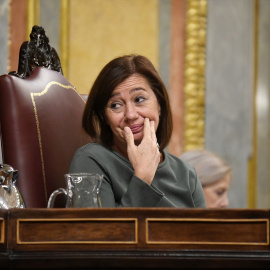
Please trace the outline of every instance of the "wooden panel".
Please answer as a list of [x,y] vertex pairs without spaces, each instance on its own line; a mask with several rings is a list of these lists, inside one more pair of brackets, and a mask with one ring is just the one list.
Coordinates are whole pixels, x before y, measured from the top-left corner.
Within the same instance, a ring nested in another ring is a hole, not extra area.
[[138,232],[137,219],[127,218],[97,218],[81,219],[72,218],[68,219],[17,219],[17,244],[136,244]]
[[0,244],[6,243],[5,242],[5,220],[4,218],[0,218]]
[[124,208],[120,209],[105,208],[101,209],[12,209],[2,215],[0,210],[0,221],[5,220],[5,240],[0,253],[0,269],[88,269],[90,266],[95,269],[170,269],[269,269],[270,265],[269,232],[269,210],[220,210],[148,208]]
[[[7,244],[8,240],[7,239],[8,221],[8,211],[4,209],[0,209],[0,257],[7,252]],[[0,265],[0,269],[3,269],[1,268],[4,264],[5,258],[2,265],[2,259],[0,259],[1,261]]]
[[148,218],[146,221],[146,242],[149,244],[194,244],[217,245],[269,245],[269,221],[266,219],[188,219],[182,218],[178,219],[176,218],[172,219],[160,218]]

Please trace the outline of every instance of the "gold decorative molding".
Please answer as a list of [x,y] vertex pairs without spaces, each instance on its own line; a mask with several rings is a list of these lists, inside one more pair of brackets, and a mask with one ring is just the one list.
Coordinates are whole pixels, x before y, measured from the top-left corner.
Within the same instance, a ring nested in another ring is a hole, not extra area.
[[204,112],[205,80],[205,64],[206,32],[207,10],[207,0],[187,0],[186,37],[185,70],[185,82],[184,86],[185,100],[185,110],[184,127],[185,125],[184,137],[185,151],[196,148],[203,148],[204,144],[204,127],[205,123],[204,118]]
[[27,0],[27,23],[26,40],[29,40],[29,36],[32,30],[32,27],[35,25],[39,25],[40,19],[40,4],[39,0]]
[[60,56],[62,68],[64,76],[68,79],[69,75],[68,73],[69,67],[68,59],[69,43],[69,0],[61,0],[60,17]]
[[7,71],[10,71],[11,67],[11,63],[9,62],[11,62],[10,57],[11,59],[11,35],[10,31],[11,25],[11,15],[12,17],[11,8],[11,0],[8,0],[8,23],[9,27],[8,36],[8,58],[7,67]]
[[254,0],[254,38],[253,42],[254,46],[254,61],[253,90],[253,127],[252,142],[253,150],[249,160],[248,161],[248,208],[252,209],[257,207],[257,194],[257,158],[258,160],[257,153],[258,149],[257,138],[258,140],[257,133],[257,114],[256,97],[257,93],[258,73],[258,51],[259,43],[258,45],[259,39],[259,0]]

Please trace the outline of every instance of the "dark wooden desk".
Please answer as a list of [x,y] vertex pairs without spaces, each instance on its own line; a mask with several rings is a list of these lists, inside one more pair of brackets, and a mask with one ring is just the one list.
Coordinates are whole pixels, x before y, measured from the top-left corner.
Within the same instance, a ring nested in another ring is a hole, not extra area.
[[0,211],[1,234],[0,239],[0,269],[218,269],[270,269],[269,224],[269,210],[213,210],[158,208],[123,208],[118,209],[14,209],[7,211]]

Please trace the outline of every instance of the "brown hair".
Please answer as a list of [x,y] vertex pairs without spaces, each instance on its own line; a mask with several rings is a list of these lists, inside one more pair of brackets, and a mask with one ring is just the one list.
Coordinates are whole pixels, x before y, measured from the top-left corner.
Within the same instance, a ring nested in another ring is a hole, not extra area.
[[160,149],[162,150],[166,147],[170,140],[172,132],[172,117],[168,94],[165,86],[156,70],[150,60],[143,56],[139,55],[123,55],[125,56],[118,57],[109,62],[101,71],[97,77],[91,89],[86,105],[83,116],[82,124],[85,131],[95,140],[107,146],[112,146],[113,136],[112,132],[105,120],[105,108],[110,98],[113,91],[118,85],[129,77],[134,74],[138,74],[142,76],[146,79],[156,96],[161,109],[159,125],[156,134],[158,143],[160,144]]
[[185,152],[181,155],[180,156],[181,159],[187,162],[194,167],[202,184],[203,187],[209,185],[218,181],[223,178],[229,173],[231,173],[231,169],[220,157],[213,153],[209,151],[202,149],[203,150],[198,149],[200,150],[192,150]]

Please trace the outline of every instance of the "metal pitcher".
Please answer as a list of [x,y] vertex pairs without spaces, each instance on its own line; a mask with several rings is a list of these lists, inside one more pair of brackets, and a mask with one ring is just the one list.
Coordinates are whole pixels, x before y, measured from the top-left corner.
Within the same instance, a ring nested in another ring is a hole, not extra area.
[[50,196],[47,207],[51,209],[54,205],[55,199],[58,194],[64,194],[66,198],[66,208],[97,208],[101,207],[101,203],[99,195],[100,187],[102,183],[103,178],[104,177],[98,174],[88,173],[72,173],[64,175],[66,183],[66,189],[60,188],[54,191]]
[[25,204],[19,191],[17,187],[16,188],[16,184],[18,177],[18,171],[13,169],[10,165],[4,164],[0,164],[0,209],[21,208],[25,208]]

